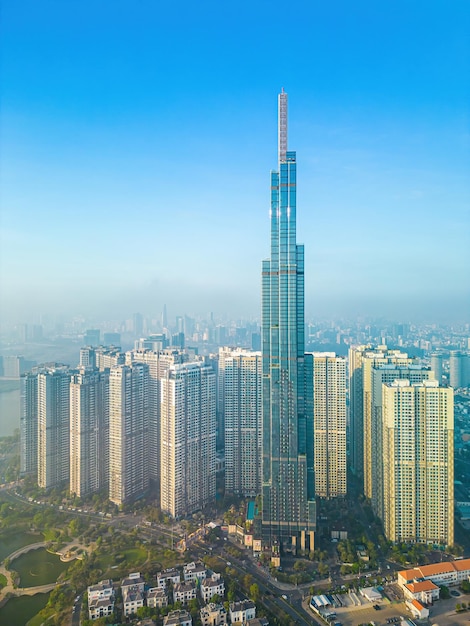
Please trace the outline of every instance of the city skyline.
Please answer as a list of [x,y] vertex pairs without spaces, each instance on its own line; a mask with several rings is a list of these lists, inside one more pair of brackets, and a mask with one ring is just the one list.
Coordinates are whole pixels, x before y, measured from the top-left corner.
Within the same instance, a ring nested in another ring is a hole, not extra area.
[[4,2],[2,33],[2,250],[0,284],[3,322],[25,319],[33,301],[37,314],[55,311],[81,315],[161,311],[166,302],[172,311],[211,311],[259,317],[259,247],[270,244],[263,234],[269,209],[265,172],[274,165],[272,129],[276,114],[272,96],[283,86],[295,96],[290,133],[302,161],[299,237],[306,245],[306,315],[384,315],[410,320],[460,321],[469,316],[468,123],[465,84],[469,55],[466,28],[470,14],[464,3],[454,6],[452,15],[438,2],[423,12],[405,2],[379,8],[369,1],[330,7],[299,4],[298,11],[281,15],[272,4],[267,12],[260,6],[221,7],[208,1],[198,8],[186,2],[175,8],[120,2],[97,7],[86,1],[78,6]]

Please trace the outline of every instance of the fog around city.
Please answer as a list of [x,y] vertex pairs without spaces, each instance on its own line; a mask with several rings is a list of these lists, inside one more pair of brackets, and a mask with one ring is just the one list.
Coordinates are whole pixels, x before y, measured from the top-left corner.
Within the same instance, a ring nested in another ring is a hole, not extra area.
[[152,2],[100,4],[85,1],[79,5],[25,2],[4,2],[2,32],[1,275],[1,324],[38,322],[44,314],[124,319],[137,311],[157,317],[166,303],[171,314],[215,314],[259,318],[261,261],[269,252],[269,171],[277,167],[276,96],[282,85],[289,94],[289,148],[298,152],[298,241],[306,245],[306,317],[374,316],[417,321],[467,322],[470,309],[470,201],[467,79],[469,67],[468,8],[459,3],[450,14],[437,2],[423,12],[405,2],[378,9],[375,3],[302,4],[290,15],[245,3],[221,7],[219,3],[157,7]]

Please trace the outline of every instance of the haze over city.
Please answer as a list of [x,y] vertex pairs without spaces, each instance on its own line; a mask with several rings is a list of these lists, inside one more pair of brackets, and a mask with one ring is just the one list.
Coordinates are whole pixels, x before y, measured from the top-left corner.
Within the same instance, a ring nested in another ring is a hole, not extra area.
[[431,321],[465,321],[470,309],[468,270],[470,262],[469,215],[468,32],[470,12],[467,2],[434,3],[316,2],[163,3],[118,1],[113,3],[4,1],[2,13],[1,295],[3,323],[33,320],[42,313],[100,315],[159,314],[166,302],[170,314],[210,311],[259,317],[261,261],[269,252],[269,170],[276,168],[276,95],[283,86],[290,96],[289,144],[298,157],[298,239],[306,249],[306,316],[372,315]]

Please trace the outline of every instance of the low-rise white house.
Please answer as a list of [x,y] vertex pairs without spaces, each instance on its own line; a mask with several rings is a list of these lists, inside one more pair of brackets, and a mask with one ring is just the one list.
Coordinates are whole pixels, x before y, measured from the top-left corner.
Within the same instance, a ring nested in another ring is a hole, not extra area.
[[121,586],[123,601],[124,616],[128,616],[136,613],[137,609],[144,606],[144,598],[145,582],[139,571],[134,573],[130,573],[129,576],[122,581]]
[[225,626],[227,623],[227,612],[222,604],[209,603],[204,607],[200,610],[200,614],[202,626]]
[[197,598],[197,590],[195,582],[182,582],[174,584],[173,593],[173,599],[174,603],[179,602],[183,604],[187,604],[191,600]]
[[89,602],[88,607],[89,619],[93,620],[102,617],[106,617],[112,615],[114,610],[114,597],[109,598],[97,598]]
[[225,593],[225,586],[223,578],[218,573],[214,573],[209,577],[205,578],[201,583],[201,587],[200,587],[202,599],[206,603],[210,602],[214,595],[218,595],[221,599]]
[[139,591],[143,592],[145,588],[145,583],[144,579],[140,574],[140,572],[130,573],[127,578],[123,579],[121,583],[121,588],[123,592],[128,588],[138,589]]
[[108,579],[106,579],[93,586],[89,586],[87,590],[88,596],[88,607],[89,619],[93,620],[102,617],[106,617],[112,615],[114,610],[114,591],[112,581]]
[[414,617],[418,619],[425,619],[429,617],[429,608],[425,607],[417,600],[413,599],[414,600],[406,600],[406,604],[409,609]]
[[165,618],[164,616],[163,625],[166,626],[192,626],[192,620],[191,616],[187,611],[183,610],[173,611],[169,613]]
[[439,599],[440,587],[430,580],[422,580],[402,585],[404,593],[405,599],[410,600],[416,600],[425,604],[432,604],[434,601]]
[[181,582],[181,575],[179,571],[175,569],[168,569],[158,573],[157,576],[157,585],[163,589],[167,588],[170,584],[170,583],[174,585]]
[[232,602],[229,606],[229,610],[230,620],[232,624],[235,622],[243,624],[246,624],[247,621],[256,618],[256,605],[250,600],[246,599],[239,602]]
[[168,595],[167,590],[160,587],[153,587],[148,590],[147,595],[147,605],[151,608],[160,608],[168,606]]
[[188,564],[183,567],[183,574],[185,582],[193,582],[197,580],[201,581],[207,577],[207,569],[203,563],[199,562],[193,562]]
[[137,613],[137,609],[144,606],[144,593],[137,588],[126,588],[126,591],[123,591],[123,604],[124,614],[126,617]]

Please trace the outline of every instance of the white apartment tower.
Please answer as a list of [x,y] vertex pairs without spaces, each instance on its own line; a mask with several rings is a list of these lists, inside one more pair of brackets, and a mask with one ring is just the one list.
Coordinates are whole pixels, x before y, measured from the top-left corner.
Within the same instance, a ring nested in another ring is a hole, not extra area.
[[69,402],[70,370],[65,366],[55,365],[53,366],[46,366],[39,371],[37,377],[37,385],[38,397],[37,401],[38,419],[38,486],[47,489],[61,485],[69,480],[69,449],[70,429]]
[[161,380],[161,478],[160,499],[161,509],[174,517],[191,514],[214,502],[216,493],[216,393],[216,379],[212,368],[200,362],[172,365]]
[[372,444],[372,369],[381,365],[392,364],[406,366],[413,363],[413,359],[398,350],[390,350],[384,345],[373,348],[368,345],[364,346],[350,347],[349,354],[350,400],[350,415],[352,466],[354,471],[361,480],[362,477],[364,495],[370,499],[372,498],[372,457],[373,453]]
[[315,490],[316,496],[323,498],[333,498],[346,496],[347,490],[346,439],[346,360],[331,352],[319,353],[313,353],[314,401],[314,448]]
[[373,510],[377,516],[383,519],[383,490],[384,472],[388,472],[388,467],[384,464],[382,446],[383,442],[382,389],[383,383],[391,384],[396,380],[408,380],[412,384],[431,379],[434,380],[434,372],[428,368],[417,365],[378,364],[371,369],[372,377],[372,394],[371,399],[372,403],[371,422],[371,498]]
[[143,363],[134,363],[130,365],[118,365],[111,367],[109,375],[109,411],[110,417],[109,440],[109,497],[112,502],[119,505],[133,500],[141,495],[147,490],[149,478],[148,451],[148,404],[149,400],[148,387],[148,365]]
[[21,379],[21,398],[20,421],[20,471],[22,475],[30,474],[37,475],[38,467],[38,379],[37,372],[32,371],[24,374]]
[[384,476],[384,526],[386,537],[393,542],[414,542],[445,545],[452,545],[454,541],[454,507],[453,388],[440,386],[437,380],[427,380],[411,385],[409,380],[399,380],[383,386],[383,440]]
[[90,367],[81,367],[77,373],[72,374],[70,385],[70,493],[81,497],[97,492],[108,485],[109,475],[109,374]]
[[219,397],[222,390],[224,401],[225,448],[225,490],[242,497],[255,497],[261,493],[262,433],[262,405],[261,401],[262,381],[262,353],[230,348],[219,348]]
[[147,364],[149,369],[148,394],[149,413],[148,442],[149,452],[148,461],[149,477],[156,489],[159,496],[160,476],[160,380],[172,365],[188,361],[189,357],[184,351],[172,349],[165,349],[157,351],[148,349],[139,349],[127,354],[129,361],[136,363],[138,362]]

